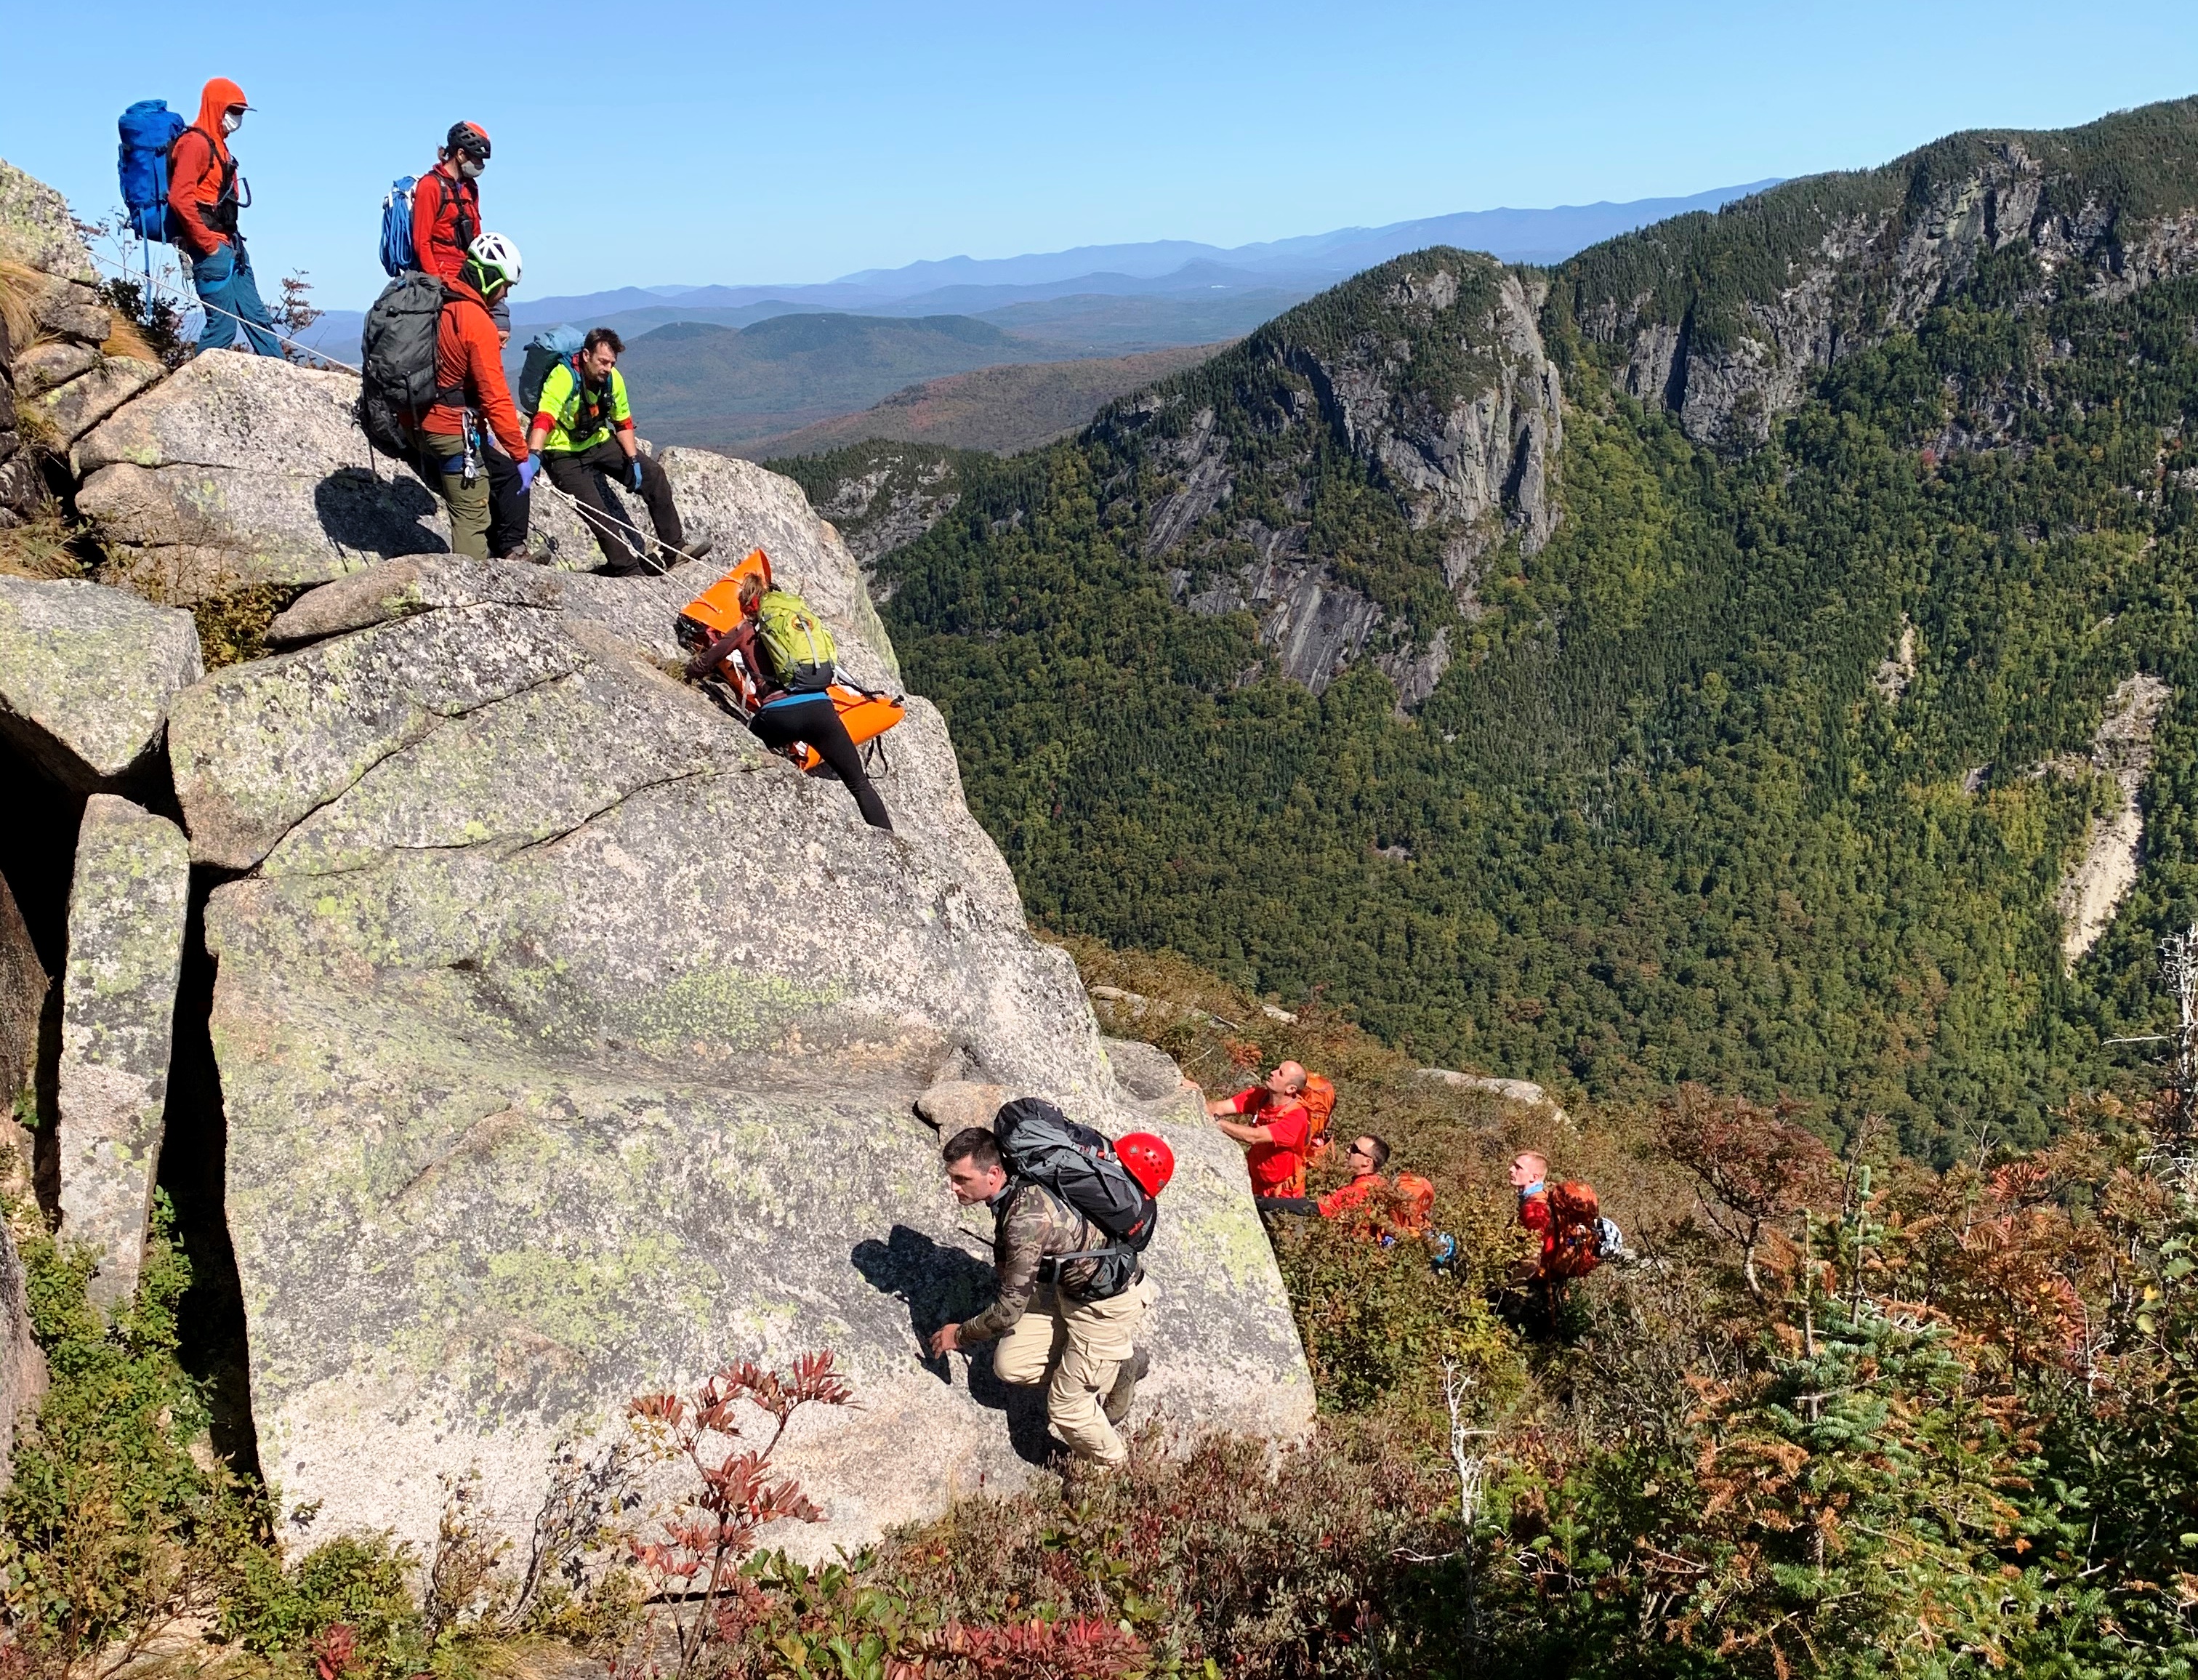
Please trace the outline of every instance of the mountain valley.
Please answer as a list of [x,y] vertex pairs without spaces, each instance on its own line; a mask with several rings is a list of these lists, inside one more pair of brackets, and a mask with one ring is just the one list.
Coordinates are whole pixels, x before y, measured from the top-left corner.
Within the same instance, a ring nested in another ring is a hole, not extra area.
[[[1958,1148],[1965,1113],[2038,1136],[2063,1092],[2114,1076],[2110,1038],[2158,1030],[2146,952],[2198,912],[2198,856],[2172,789],[2189,777],[2193,650],[2184,623],[2198,486],[2183,441],[2198,400],[2198,102],[2184,100],[2060,133],[1962,134],[1878,170],[1806,179],[1614,240],[1545,270],[1438,248],[1390,261],[1288,312],[1200,367],[1113,404],[1078,439],[1005,463],[960,459],[930,532],[876,562],[896,644],[953,723],[972,796],[1044,923],[1120,945],[1181,950],[1271,995],[1325,997],[1421,1056],[1614,1093],[1689,1078],[1801,1102],[1835,1131],[1886,1113],[1922,1153]],[[2095,817],[2121,799],[2103,773],[2040,776],[2038,764],[2086,761],[2109,694],[2137,672],[2166,685],[2135,885],[2090,954],[2064,968],[2059,898]],[[1872,678],[1905,647],[1915,674],[1891,694]],[[804,468],[812,497],[830,503],[829,460]]]

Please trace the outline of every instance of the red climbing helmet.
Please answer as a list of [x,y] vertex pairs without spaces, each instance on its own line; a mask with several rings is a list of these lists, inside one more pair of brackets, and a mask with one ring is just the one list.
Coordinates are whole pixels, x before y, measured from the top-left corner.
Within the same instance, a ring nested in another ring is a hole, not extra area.
[[1134,1132],[1124,1135],[1115,1144],[1116,1156],[1148,1195],[1156,1197],[1170,1181],[1176,1166],[1172,1151],[1165,1140],[1150,1132]]

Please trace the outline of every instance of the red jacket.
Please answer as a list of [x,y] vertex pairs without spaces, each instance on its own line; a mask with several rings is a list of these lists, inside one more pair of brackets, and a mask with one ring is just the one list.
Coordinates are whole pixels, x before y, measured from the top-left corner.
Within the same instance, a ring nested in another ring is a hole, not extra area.
[[1322,1218],[1333,1218],[1349,1210],[1362,1207],[1371,1199],[1388,1189],[1387,1183],[1379,1172],[1361,1173],[1346,1184],[1318,1198],[1317,1206]]
[[228,243],[235,224],[235,185],[237,170],[223,131],[223,116],[229,108],[247,103],[241,88],[228,78],[216,78],[205,84],[197,121],[177,138],[171,154],[169,203],[182,227],[182,239],[195,258],[211,257]]
[[438,404],[423,417],[422,430],[451,436],[462,433],[464,409],[478,410],[508,455],[515,462],[524,462],[527,455],[526,433],[506,382],[497,327],[480,294],[462,282],[447,282],[454,296],[445,305],[439,322],[435,375],[437,390],[462,392],[461,402]]
[[1310,1113],[1297,1096],[1277,1098],[1263,1086],[1252,1086],[1228,1099],[1233,1111],[1270,1130],[1272,1139],[1250,1145],[1246,1160],[1256,1196],[1291,1196],[1302,1195],[1306,1152],[1310,1142]]
[[413,199],[412,229],[416,266],[449,282],[456,282],[469,244],[481,229],[477,183],[456,179],[453,163],[445,160],[416,180]]
[[1521,1226],[1537,1234],[1540,1239],[1542,1259],[1545,1261],[1555,1250],[1557,1232],[1550,1206],[1549,1194],[1545,1186],[1538,1185],[1530,1193],[1521,1192],[1519,1198],[1518,1216]]

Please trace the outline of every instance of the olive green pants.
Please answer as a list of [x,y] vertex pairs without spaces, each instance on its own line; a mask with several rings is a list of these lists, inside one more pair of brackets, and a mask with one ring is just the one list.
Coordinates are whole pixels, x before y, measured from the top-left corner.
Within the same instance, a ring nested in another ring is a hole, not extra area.
[[489,559],[488,535],[491,520],[491,494],[486,462],[470,485],[466,483],[461,472],[445,470],[445,463],[462,460],[465,445],[461,436],[422,432],[422,454],[428,470],[437,476],[451,514],[452,551],[480,559]]
[[1137,1336],[1157,1294],[1149,1279],[1142,1279],[1110,1300],[1088,1303],[1058,1298],[1051,1288],[1041,1286],[1021,1318],[995,1346],[994,1372],[1003,1383],[1026,1387],[1048,1382],[1047,1412],[1053,1432],[1078,1456],[1107,1465],[1120,1465],[1127,1460],[1127,1448],[1103,1408],[1123,1365],[1132,1359]]

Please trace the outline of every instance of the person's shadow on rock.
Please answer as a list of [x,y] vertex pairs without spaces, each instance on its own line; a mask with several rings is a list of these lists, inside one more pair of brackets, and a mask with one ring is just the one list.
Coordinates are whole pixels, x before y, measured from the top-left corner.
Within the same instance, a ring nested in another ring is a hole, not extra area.
[[[930,1335],[950,1322],[958,1322],[975,1314],[992,1293],[992,1267],[962,1249],[943,1245],[907,1226],[895,1225],[885,1242],[866,1238],[852,1250],[851,1263],[873,1288],[906,1304],[922,1367],[949,1386],[953,1381],[950,1359],[934,1358],[927,1351]],[[1004,1413],[1011,1445],[1019,1456],[1032,1463],[1044,1463],[1052,1453],[1043,1387],[1018,1387],[1000,1382],[993,1373],[991,1345],[973,1350],[968,1359],[968,1392],[982,1406]]]
[[436,497],[411,473],[391,466],[386,473],[358,468],[343,468],[329,473],[314,487],[315,510],[324,535],[340,547],[387,558],[404,555],[439,551],[448,546],[425,524],[441,506]]

